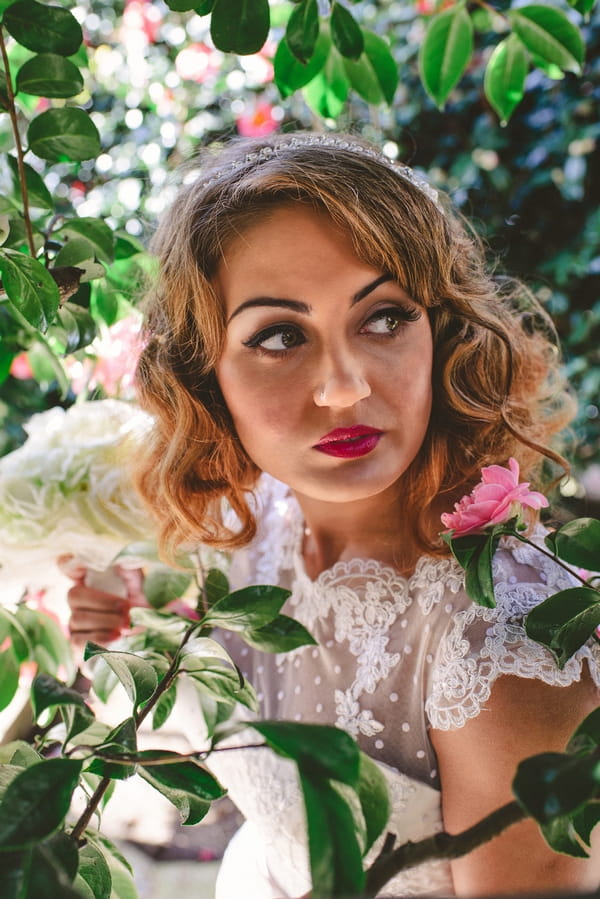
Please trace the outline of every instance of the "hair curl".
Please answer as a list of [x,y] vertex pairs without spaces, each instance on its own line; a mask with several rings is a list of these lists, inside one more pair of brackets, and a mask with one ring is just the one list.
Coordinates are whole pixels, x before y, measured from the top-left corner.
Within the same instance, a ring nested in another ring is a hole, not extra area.
[[[537,301],[522,285],[489,276],[481,244],[449,209],[442,210],[417,186],[383,162],[352,149],[323,144],[289,146],[289,135],[257,140],[235,140],[207,159],[180,190],[151,243],[160,263],[157,283],[147,300],[146,341],[139,363],[137,377],[141,404],[156,416],[156,425],[137,467],[137,486],[158,520],[162,546],[171,558],[178,546],[200,542],[226,549],[245,545],[255,533],[256,524],[248,496],[261,473],[240,444],[214,374],[225,331],[224,310],[212,282],[225,249],[251,224],[280,206],[302,202],[322,211],[351,235],[358,258],[391,275],[404,290],[428,311],[434,339],[433,408],[425,443],[403,478],[405,507],[416,523],[415,543],[420,550],[442,553],[432,513],[442,502],[445,509],[478,481],[483,464],[505,464],[511,455],[519,459],[524,476],[539,481],[543,456],[563,465],[562,458],[546,445],[571,419],[573,405],[561,377],[559,353],[552,322]],[[226,527],[223,510],[228,506],[236,513],[236,528]],[[255,156],[265,145],[276,148],[268,158]]]

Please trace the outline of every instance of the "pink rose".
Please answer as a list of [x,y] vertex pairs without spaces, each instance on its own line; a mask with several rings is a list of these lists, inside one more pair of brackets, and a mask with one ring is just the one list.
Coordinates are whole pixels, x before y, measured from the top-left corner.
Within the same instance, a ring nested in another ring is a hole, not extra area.
[[529,490],[529,482],[519,482],[519,463],[513,458],[509,459],[509,469],[496,465],[483,468],[481,481],[468,496],[463,497],[454,507],[454,512],[442,514],[441,519],[446,528],[453,531],[453,537],[459,537],[470,533],[483,531],[486,527],[503,523],[521,512],[523,507],[528,507],[536,510],[549,505],[548,501],[544,495],[538,492]]

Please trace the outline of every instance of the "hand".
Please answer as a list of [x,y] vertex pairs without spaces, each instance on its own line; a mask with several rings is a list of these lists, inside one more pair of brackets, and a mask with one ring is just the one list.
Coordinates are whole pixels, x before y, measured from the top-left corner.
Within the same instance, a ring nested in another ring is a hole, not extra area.
[[[90,571],[72,556],[62,556],[57,560],[62,572],[76,582],[68,593],[67,598],[71,613],[69,628],[73,643],[79,647],[90,641],[104,645],[116,639],[129,627],[129,611],[132,606],[148,605],[142,590],[143,574],[141,570],[124,568],[117,566],[113,569],[118,578],[115,588],[102,589],[98,582],[95,586],[88,582]],[[116,594],[117,588],[122,595]]]

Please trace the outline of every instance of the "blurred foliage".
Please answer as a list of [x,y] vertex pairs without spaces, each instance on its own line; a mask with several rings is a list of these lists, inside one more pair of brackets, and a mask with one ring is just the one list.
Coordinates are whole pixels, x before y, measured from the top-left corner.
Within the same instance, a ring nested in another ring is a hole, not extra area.
[[[534,68],[526,77],[524,98],[503,128],[483,91],[484,71],[498,40],[483,9],[469,8],[476,32],[474,57],[441,112],[424,89],[419,72],[419,51],[435,8],[428,1],[362,0],[351,4],[352,15],[362,27],[388,41],[398,67],[399,83],[391,104],[369,104],[352,92],[335,119],[320,117],[313,84],[284,98],[273,81],[273,59],[294,4],[272,0],[270,37],[259,52],[241,57],[216,50],[210,34],[210,16],[172,10],[159,0],[106,4],[92,0],[63,4],[83,26],[84,42],[72,59],[83,75],[84,90],[71,98],[43,98],[20,92],[15,95],[24,134],[29,120],[50,108],[78,107],[88,112],[101,140],[101,152],[84,161],[42,160],[29,153],[26,160],[44,180],[55,209],[35,212],[43,232],[52,216],[58,244],[49,254],[61,252],[59,216],[100,219],[118,235],[107,258],[93,257],[100,266],[69,301],[86,312],[105,345],[113,324],[130,315],[149,262],[141,250],[176,186],[175,168],[203,145],[233,134],[252,135],[300,127],[350,129],[382,144],[387,152],[427,172],[436,185],[448,191],[459,210],[472,220],[502,269],[525,278],[554,315],[565,349],[568,372],[580,399],[577,459],[582,466],[600,458],[600,295],[600,232],[598,147],[600,82],[600,16],[594,11],[582,27],[587,52],[582,77],[569,72],[559,79]],[[75,385],[71,366],[51,360],[46,346],[8,328],[4,307],[0,303],[0,340],[11,349],[11,373],[0,388],[0,418],[5,426],[0,452],[6,452],[23,439],[19,424],[36,409],[73,401],[76,391],[102,395],[113,390],[92,376]],[[0,195],[18,194],[9,157],[16,154],[8,115],[0,112]],[[102,351],[86,332],[74,357],[78,365],[92,365]],[[9,37],[6,46],[15,72],[34,55]],[[13,224],[8,246],[24,247],[23,229]],[[46,343],[60,350],[60,335],[48,333]],[[505,12],[511,4],[502,0],[496,6]],[[26,360],[19,351],[30,347]]]

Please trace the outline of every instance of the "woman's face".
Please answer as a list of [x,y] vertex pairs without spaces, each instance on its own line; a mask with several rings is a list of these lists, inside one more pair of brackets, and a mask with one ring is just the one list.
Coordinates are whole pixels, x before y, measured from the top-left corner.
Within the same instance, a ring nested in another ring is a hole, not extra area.
[[374,496],[394,486],[413,461],[424,440],[431,411],[432,336],[427,314],[385,273],[358,259],[349,234],[335,226],[328,216],[302,206],[280,208],[245,231],[226,250],[215,279],[215,286],[226,308],[227,323],[224,347],[217,369],[217,377],[242,445],[257,466],[290,486],[298,494],[324,501],[347,502]]

